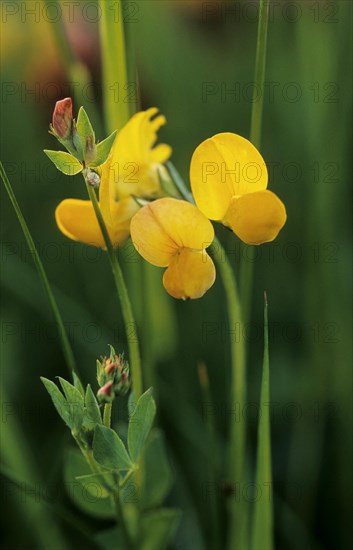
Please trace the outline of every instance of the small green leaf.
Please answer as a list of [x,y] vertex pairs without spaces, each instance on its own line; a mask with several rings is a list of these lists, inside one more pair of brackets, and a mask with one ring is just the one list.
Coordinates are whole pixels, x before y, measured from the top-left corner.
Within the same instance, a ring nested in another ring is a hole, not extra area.
[[84,419],[86,424],[89,429],[94,429],[96,424],[101,424],[102,420],[100,410],[95,396],[89,384],[87,386],[85,400],[85,417]]
[[113,527],[103,531],[99,531],[94,538],[98,545],[102,550],[123,549],[125,546],[125,541],[121,529],[117,527]]
[[152,426],[156,411],[156,406],[152,394],[152,387],[139,398],[134,411],[129,421],[128,436],[128,445],[130,456],[135,463],[137,462],[144,446]]
[[78,389],[83,397],[84,397],[85,393],[84,394],[84,389],[82,383],[77,374],[73,371],[72,375],[73,379],[74,386]]
[[66,424],[71,430],[72,427],[72,416],[71,412],[70,407],[65,398],[55,383],[41,376],[41,381],[42,381],[49,394],[56,409],[60,416]]
[[95,161],[90,164],[90,166],[95,167],[102,165],[107,159],[111,150],[113,144],[115,140],[115,138],[117,134],[117,130],[115,130],[112,134],[105,139],[99,143],[97,145],[97,155]]
[[269,369],[268,323],[268,309],[267,298],[265,294],[264,315],[264,351],[261,390],[260,404],[262,412],[260,416],[258,427],[257,448],[256,473],[256,486],[269,490],[269,498],[257,498],[254,504],[253,523],[251,530],[252,537],[251,544],[251,549],[258,550],[265,548],[269,550],[273,549],[273,524],[272,479],[271,456],[270,421],[270,395],[269,382],[270,378]]
[[128,470],[132,467],[132,463],[128,453],[121,439],[115,431],[102,425],[97,424],[95,428],[93,442],[93,454],[96,461],[107,468],[115,470]]
[[141,536],[139,550],[164,550],[168,545],[174,535],[180,520],[181,514],[179,510],[175,509],[162,508],[146,514],[142,517],[141,526]]
[[44,152],[54,164],[58,170],[67,175],[73,176],[81,172],[83,168],[82,164],[74,157],[70,154],[66,152],[60,151],[44,150]]
[[[113,518],[115,514],[114,507],[107,491],[101,483],[99,478],[90,476],[91,472],[90,468],[81,453],[75,449],[70,449],[65,453],[64,462],[64,474],[65,486],[69,496],[74,503],[78,508],[91,516],[98,518],[107,519]],[[81,479],[85,474],[89,477]]]
[[162,434],[159,430],[154,429],[151,434],[148,440],[144,454],[143,462],[145,475],[142,490],[142,496],[144,508],[150,508],[160,506],[171,488],[173,476],[167,456],[164,442]]
[[84,401],[80,391],[67,381],[60,377],[58,377],[61,385],[65,394],[71,413],[72,417],[72,429],[80,429],[82,425],[84,413]]
[[87,155],[87,143],[89,142],[93,148],[95,145],[95,134],[88,116],[84,108],[82,106],[79,111],[76,126],[77,132],[83,147],[83,154],[85,159]]

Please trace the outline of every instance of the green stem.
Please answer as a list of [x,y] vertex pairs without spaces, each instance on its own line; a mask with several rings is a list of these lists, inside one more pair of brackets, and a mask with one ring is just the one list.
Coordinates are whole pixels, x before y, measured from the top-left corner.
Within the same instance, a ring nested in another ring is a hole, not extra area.
[[104,405],[103,420],[103,424],[110,429],[111,423],[112,403],[107,403]]
[[121,528],[124,540],[125,540],[125,546],[126,550],[134,550],[134,544],[131,538],[130,534],[128,530],[126,519],[125,519],[123,507],[120,498],[120,491],[114,491],[113,496],[114,502],[117,513],[117,523]]
[[[245,468],[246,436],[245,426],[241,414],[246,400],[246,375],[245,352],[243,336],[243,323],[239,297],[234,272],[227,256],[220,242],[215,238],[210,250],[217,265],[224,287],[227,299],[227,304],[229,324],[229,330],[235,333],[230,342],[232,378],[231,387],[231,406],[235,406],[236,410],[240,411],[240,416],[231,423],[230,432],[230,443],[228,463],[228,478],[230,483],[239,486],[244,482]],[[230,503],[231,527],[230,548],[245,548],[246,511],[242,498],[239,502],[233,497]]]
[[70,370],[78,374],[73,353],[63,321],[60,312],[53,294],[43,265],[28,227],[18,203],[15,195],[9,180],[4,169],[2,162],[0,160],[0,175],[8,195],[12,204],[25,237],[27,244],[32,256],[43,286],[50,304],[54,318],[58,328],[59,336],[63,352],[66,362]]
[[100,22],[100,30],[103,76],[102,80],[103,86],[103,95],[105,119],[106,131],[110,133],[127,122],[130,116],[131,104],[128,100],[130,94],[126,58],[126,47],[123,21],[122,0],[99,0],[101,13]]
[[[260,94],[260,98],[257,97],[257,90],[264,90],[266,62],[267,46],[268,24],[269,0],[260,0],[259,5],[259,15],[254,79],[254,94],[252,106],[250,132],[250,140],[259,150],[261,143],[261,135],[263,112],[263,103],[264,93]],[[240,283],[243,311],[243,320],[246,325],[250,317],[251,303],[251,298],[253,283],[253,267],[255,252],[253,246],[244,245],[243,248],[242,260],[240,268]]]
[[127,334],[127,338],[134,391],[137,400],[141,395],[143,386],[142,377],[139,344],[134,317],[129,296],[124,279],[123,274],[118,261],[107,229],[101,212],[95,190],[86,182],[87,190],[91,201],[104,239],[114,278],[115,283],[121,306],[124,323]]

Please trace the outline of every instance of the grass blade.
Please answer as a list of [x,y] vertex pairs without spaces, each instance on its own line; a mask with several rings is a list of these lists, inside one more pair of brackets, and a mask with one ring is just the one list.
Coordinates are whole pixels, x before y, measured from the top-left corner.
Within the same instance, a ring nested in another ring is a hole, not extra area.
[[251,550],[272,550],[273,546],[273,513],[272,490],[271,450],[270,429],[270,412],[269,408],[270,400],[269,377],[269,356],[268,333],[268,306],[266,292],[264,298],[264,351],[260,406],[261,413],[258,428],[258,442],[256,470],[256,486],[259,493],[261,492],[261,497],[256,500],[254,507],[254,513],[251,534]]
[[74,356],[72,350],[64,324],[54,296],[52,291],[43,265],[32,237],[28,227],[18,203],[10,182],[7,176],[1,161],[0,162],[0,176],[12,204],[26,240],[45,291],[47,295],[58,330],[64,356],[67,364],[70,370],[77,373]]

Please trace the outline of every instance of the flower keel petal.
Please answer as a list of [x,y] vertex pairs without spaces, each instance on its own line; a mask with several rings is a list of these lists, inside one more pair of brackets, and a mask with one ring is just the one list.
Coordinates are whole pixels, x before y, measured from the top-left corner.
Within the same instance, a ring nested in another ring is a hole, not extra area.
[[194,299],[201,298],[214,283],[216,275],[215,267],[212,260],[205,251],[196,251],[185,248],[179,250],[173,258],[163,276],[163,284],[168,293],[175,298],[180,299]]

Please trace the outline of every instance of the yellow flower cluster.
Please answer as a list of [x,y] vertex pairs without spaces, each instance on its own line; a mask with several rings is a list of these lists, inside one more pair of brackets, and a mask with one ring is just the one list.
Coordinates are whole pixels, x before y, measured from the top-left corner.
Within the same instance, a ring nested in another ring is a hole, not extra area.
[[[286,210],[280,199],[272,192],[267,189],[268,175],[264,160],[255,147],[246,139],[233,133],[220,133],[206,140],[197,147],[192,157],[190,169],[190,183],[196,206],[186,201],[162,196],[158,171],[171,155],[171,148],[165,144],[156,145],[158,129],[167,122],[155,107],[138,113],[118,133],[107,161],[101,168],[101,182],[99,194],[100,208],[113,245],[118,247],[130,234],[137,251],[151,264],[166,268],[162,281],[169,294],[176,298],[200,298],[215,282],[215,267],[206,250],[214,238],[214,230],[210,220],[218,221],[230,228],[244,243],[257,245],[274,240],[286,221]],[[56,211],[56,220],[59,228],[69,238],[104,248],[105,244],[90,201],[67,199],[60,203]],[[141,208],[131,196],[142,197],[151,201]]]

